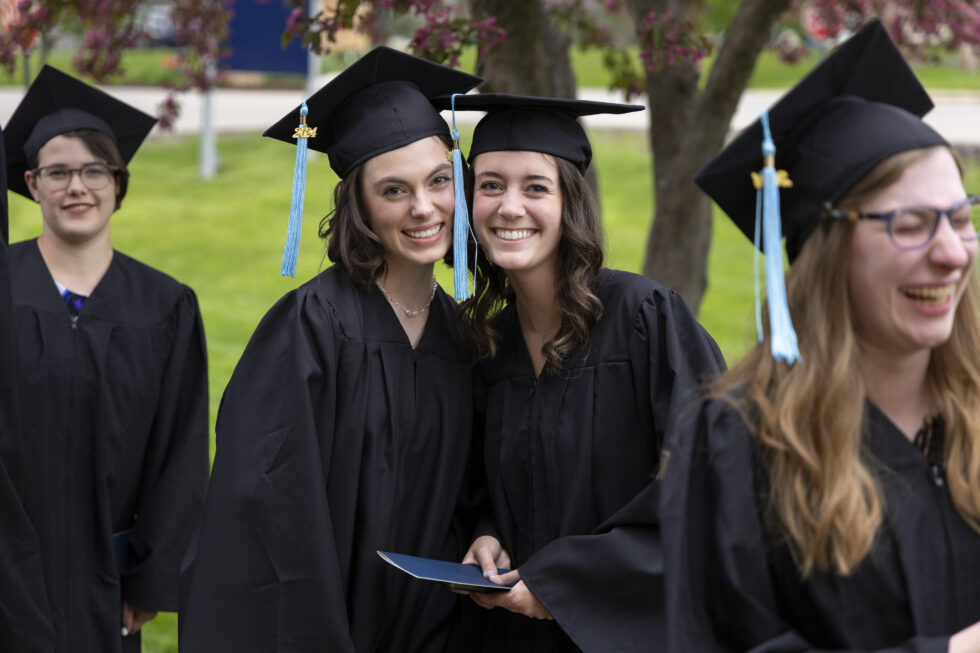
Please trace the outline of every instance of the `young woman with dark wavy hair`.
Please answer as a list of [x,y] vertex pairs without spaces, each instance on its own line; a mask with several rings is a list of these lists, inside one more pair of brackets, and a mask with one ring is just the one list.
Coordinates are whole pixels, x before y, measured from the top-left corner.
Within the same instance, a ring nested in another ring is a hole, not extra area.
[[[700,382],[712,379],[725,365],[718,349],[677,294],[643,276],[603,268],[600,215],[584,174],[592,155],[577,115],[639,109],[622,105],[490,94],[456,98],[456,108],[490,110],[475,129],[470,155],[474,177],[473,222],[481,256],[476,275],[476,297],[464,306],[465,329],[481,360],[477,367],[477,418],[490,505],[464,561],[476,563],[496,582],[517,584],[508,592],[471,595],[478,604],[491,610],[479,647],[496,651],[648,651],[658,631],[652,614],[660,600],[653,487],[663,437]],[[514,567],[514,571],[497,576],[497,567]]]
[[[454,650],[453,628],[457,597],[440,585],[418,582],[387,565],[375,552],[382,550],[448,560],[457,559],[468,543],[453,520],[469,454],[472,424],[471,363],[456,329],[455,302],[436,285],[432,271],[451,247],[454,218],[454,188],[448,127],[430,102],[430,96],[472,88],[480,79],[383,47],[369,52],[307,100],[309,146],[325,152],[338,177],[333,211],[320,225],[333,265],[282,298],[258,325],[225,391],[217,421],[216,455],[199,535],[182,579],[181,651],[193,652],[232,651],[247,653],[302,651],[443,653]],[[292,112],[265,134],[291,143],[301,112]]]
[[[698,181],[748,236],[754,232],[756,194],[748,173],[764,166],[759,146],[768,122],[777,167],[785,167],[793,186],[782,191],[781,224],[790,258],[784,306],[793,325],[770,326],[750,353],[729,371],[669,443],[661,506],[667,585],[667,626],[670,651],[980,651],[980,437],[980,319],[976,265],[980,197],[967,195],[956,159],[945,140],[920,119],[932,104],[879,23],[871,23],[856,34],[705,168]],[[784,346],[794,332],[799,351]],[[777,243],[777,271],[783,262]]]

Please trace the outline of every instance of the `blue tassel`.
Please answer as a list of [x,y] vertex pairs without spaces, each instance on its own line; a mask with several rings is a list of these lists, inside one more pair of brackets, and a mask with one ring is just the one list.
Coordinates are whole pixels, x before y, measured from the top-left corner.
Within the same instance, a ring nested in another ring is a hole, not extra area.
[[[762,114],[761,119],[764,135],[762,149],[764,164],[761,175],[762,232],[768,302],[771,348],[773,357],[790,365],[800,358],[796,333],[793,326],[788,306],[783,268],[781,222],[779,203],[779,190],[780,180],[775,168],[775,148],[770,131],[767,111]],[[786,180],[785,185],[791,183]]]
[[281,276],[294,277],[297,265],[303,214],[307,160],[308,138],[316,137],[316,127],[311,128],[307,126],[306,119],[308,110],[305,99],[300,108],[300,123],[293,135],[297,140],[297,146],[289,221],[280,272]]
[[[453,261],[454,275],[454,296],[456,301],[461,301],[473,296],[473,291],[469,286],[468,265],[468,236],[473,233],[470,225],[464,185],[464,176],[461,152],[459,148],[459,136],[455,120],[455,97],[462,94],[453,94],[451,98],[452,120],[452,134],[453,144],[452,157],[454,181],[454,197],[455,201],[454,212],[453,243],[454,257]],[[474,261],[476,256],[476,249],[474,249]]]

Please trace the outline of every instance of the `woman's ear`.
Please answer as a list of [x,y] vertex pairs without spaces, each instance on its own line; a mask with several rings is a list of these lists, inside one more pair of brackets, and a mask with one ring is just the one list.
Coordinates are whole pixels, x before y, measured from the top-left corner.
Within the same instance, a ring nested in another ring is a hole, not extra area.
[[24,174],[25,181],[32,196],[35,201],[39,202],[39,191],[37,187],[35,173],[31,170],[27,170]]

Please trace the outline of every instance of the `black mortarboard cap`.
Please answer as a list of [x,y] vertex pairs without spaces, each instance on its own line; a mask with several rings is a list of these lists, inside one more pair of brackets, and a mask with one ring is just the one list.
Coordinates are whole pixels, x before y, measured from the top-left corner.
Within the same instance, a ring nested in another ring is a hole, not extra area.
[[[327,154],[332,168],[342,179],[357,165],[376,155],[399,148],[429,136],[449,133],[447,126],[428,98],[459,92],[464,93],[480,83],[483,79],[381,45],[370,51],[307,99],[307,125],[317,128],[317,136],[309,138],[308,147]],[[295,144],[294,134],[300,117],[300,106],[297,107],[264,132],[264,136]]]
[[[571,162],[584,172],[590,164],[592,152],[587,135],[576,119],[582,116],[600,114],[620,114],[643,110],[645,106],[558,98],[527,96],[498,93],[487,93],[455,97],[455,110],[481,110],[487,112],[475,128],[469,153],[469,160],[482,153],[492,151],[536,151],[563,158]],[[435,104],[442,109],[451,109],[451,98],[440,98]]]
[[[945,140],[921,120],[934,105],[880,22],[874,19],[835,50],[767,112],[775,146],[775,168],[786,170],[794,186],[780,189],[782,230],[790,260],[794,259],[819,220],[823,205],[838,201],[877,164],[890,156],[909,150],[946,144]],[[744,130],[697,175],[696,182],[722,208],[750,240],[755,239],[756,191],[749,175],[763,168],[761,124],[758,120]]]
[[158,120],[104,92],[45,64],[11,117],[4,131],[9,189],[33,200],[23,177],[29,161],[52,137],[78,129],[93,129],[107,134],[114,140],[121,156],[128,163]]

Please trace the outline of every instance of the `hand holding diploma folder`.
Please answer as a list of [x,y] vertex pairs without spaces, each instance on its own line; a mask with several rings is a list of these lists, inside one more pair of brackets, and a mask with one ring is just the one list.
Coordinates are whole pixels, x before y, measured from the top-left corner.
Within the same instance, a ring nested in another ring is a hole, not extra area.
[[[497,585],[483,576],[481,570],[477,565],[449,562],[389,552],[377,551],[378,555],[384,560],[398,569],[418,579],[439,582],[454,590],[472,592],[509,591],[514,585]],[[508,569],[498,569],[499,574],[508,573]]]

